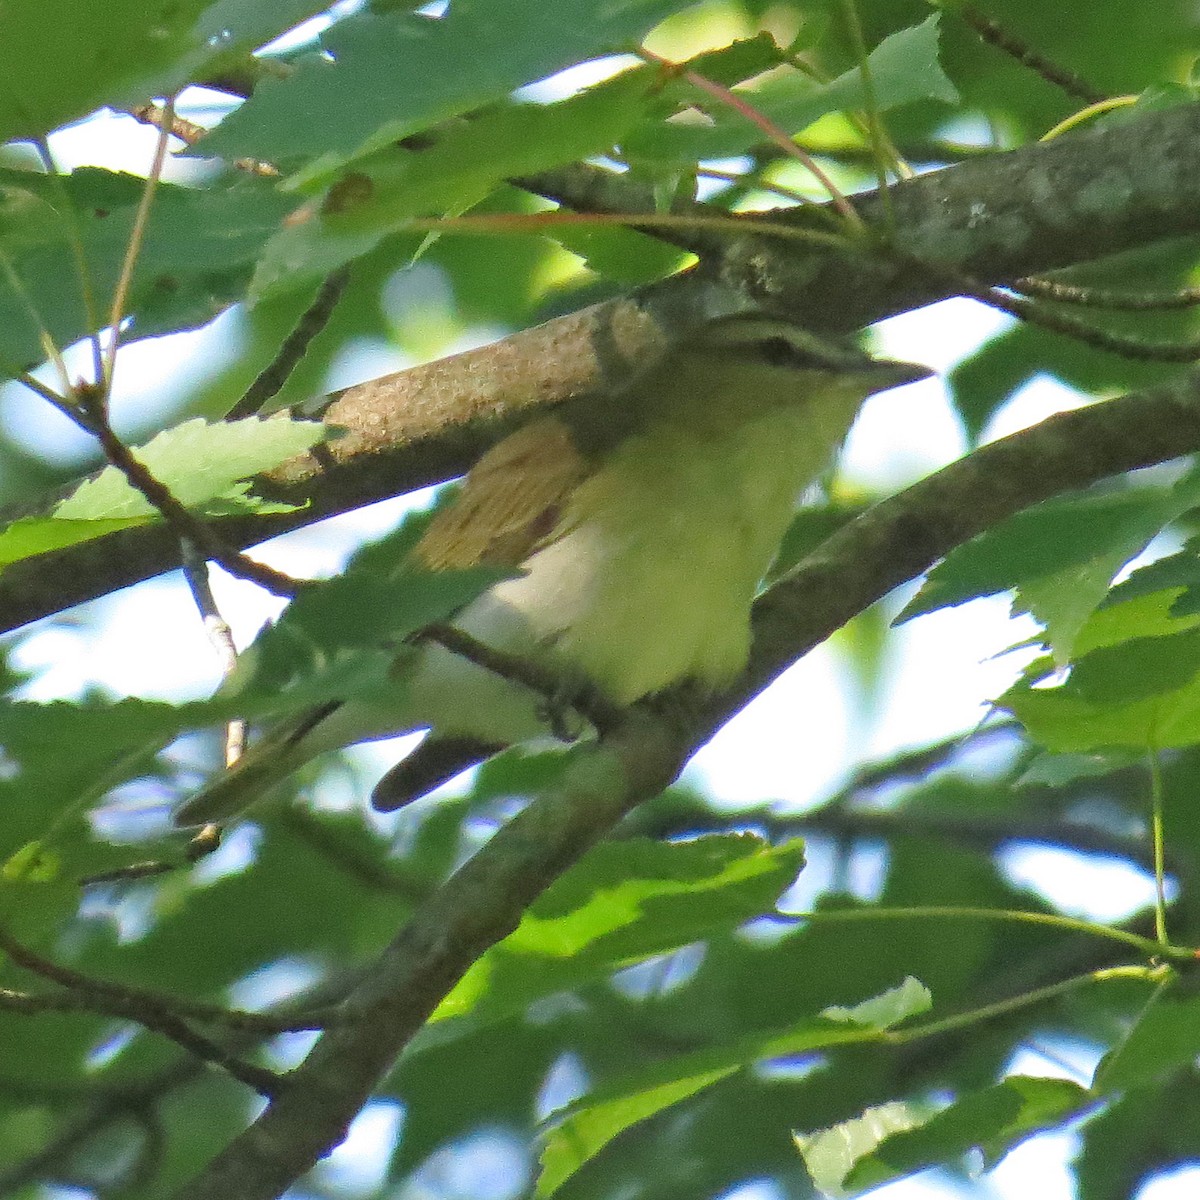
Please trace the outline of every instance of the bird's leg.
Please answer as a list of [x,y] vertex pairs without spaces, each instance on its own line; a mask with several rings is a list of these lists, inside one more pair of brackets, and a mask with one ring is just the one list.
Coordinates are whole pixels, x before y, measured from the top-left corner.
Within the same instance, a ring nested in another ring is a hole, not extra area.
[[646,698],[643,703],[663,720],[682,729],[689,729],[694,723],[697,715],[711,695],[711,689],[696,679],[686,679]]
[[560,672],[552,689],[544,694],[537,708],[538,717],[545,722],[552,736],[563,742],[574,742],[584,732],[579,716],[598,728],[597,715],[609,707],[592,684],[580,672]]

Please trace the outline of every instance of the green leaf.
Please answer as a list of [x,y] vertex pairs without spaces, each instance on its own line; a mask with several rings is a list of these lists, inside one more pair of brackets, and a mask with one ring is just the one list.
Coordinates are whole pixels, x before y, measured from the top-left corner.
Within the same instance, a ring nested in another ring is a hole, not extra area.
[[[22,813],[40,811],[30,803],[35,796],[51,807],[78,814],[106,791],[151,769],[156,751],[184,732],[238,717],[286,716],[334,700],[369,696],[380,701],[386,723],[387,703],[403,701],[404,677],[396,671],[397,645],[412,631],[447,615],[496,579],[496,571],[417,573],[405,561],[407,550],[420,531],[420,522],[410,522],[388,537],[361,549],[345,576],[309,586],[242,656],[233,677],[210,699],[178,705],[130,699],[112,703],[0,703],[0,741],[9,762],[20,767],[13,780],[0,779],[0,809],[12,803]],[[42,833],[43,823],[29,827],[10,816],[3,833],[18,845]]]
[[1153,592],[1117,603],[1107,603],[1095,611],[1081,630],[1075,646],[1075,654],[1078,659],[1098,650],[1117,646],[1134,639],[1148,637],[1167,637],[1200,626],[1200,614],[1176,615],[1175,610],[1176,590]]
[[25,844],[7,858],[0,869],[0,877],[7,883],[33,883],[52,882],[59,878],[61,871],[61,862],[56,854],[47,851],[41,841],[35,840]]
[[784,535],[767,577],[768,584],[778,580],[842,526],[863,511],[865,506],[861,504],[825,504],[821,505],[806,505],[797,511]]
[[[703,107],[711,121],[706,124],[685,124],[659,120],[643,122],[621,148],[629,160],[668,164],[694,163],[706,159],[735,157],[763,139],[760,128],[694,88],[681,95],[686,106]],[[938,14],[933,14],[919,25],[899,31],[884,39],[869,55],[874,97],[881,111],[922,100],[936,99],[950,104],[957,100],[957,91],[938,65]],[[826,85],[817,85],[797,71],[764,86],[738,93],[760,113],[788,133],[800,133],[829,112],[867,107],[861,72],[856,67]]]
[[[959,102],[959,91],[942,69],[939,42],[941,30],[939,14],[933,13],[919,24],[901,30],[886,37],[867,57],[876,101],[883,111],[921,100],[935,100],[946,105]],[[837,110],[864,108],[865,98],[860,71],[854,69],[835,79],[829,86]]]
[[[1115,749],[1143,750],[1191,745],[1200,738],[1200,632],[1193,628],[1197,618],[1174,619],[1169,612],[1174,592],[1160,592],[1098,610],[1079,633],[1079,648],[1082,652],[1065,682],[1055,687],[1040,686],[1040,677],[1023,678],[996,701],[998,707],[1011,711],[1040,745],[1055,753],[1108,753]],[[1141,632],[1161,629],[1168,632],[1138,637]]]
[[1122,538],[1126,528],[1144,512],[1149,498],[1142,491],[1070,497],[1048,501],[1021,512],[957,548],[930,572],[920,590],[896,619],[897,624],[923,614],[1015,588],[1024,582],[1049,576],[1108,552],[1114,541]]
[[890,1132],[865,1154],[849,1154],[850,1163],[839,1185],[849,1194],[877,1186],[938,1164],[952,1164],[973,1147],[984,1149],[989,1162],[995,1162],[1014,1145],[1042,1129],[1051,1127],[1094,1103],[1094,1096],[1071,1081],[1015,1075],[996,1085],[961,1097],[948,1107],[905,1128]]
[[920,981],[908,976],[901,985],[852,1007],[832,1006],[823,1010],[821,1016],[833,1021],[841,1021],[877,1031],[886,1030],[916,1014],[926,1011],[932,1006],[932,998],[928,989]]
[[233,158],[248,156],[286,164],[308,162],[313,173],[322,174],[425,128],[508,96],[515,88],[546,77],[565,67],[635,44],[666,15],[688,6],[688,0],[634,0],[600,7],[591,0],[558,0],[550,7],[541,0],[491,0],[486,4],[452,4],[442,18],[404,12],[360,12],[339,22],[321,36],[322,54],[306,58],[287,79],[263,81],[251,98],[196,147],[195,152]]
[[[279,510],[279,505],[265,504],[247,492],[250,485],[238,482],[273,467],[319,442],[327,432],[321,423],[277,418],[210,424],[196,418],[159,434],[143,447],[134,448],[136,456],[181,503],[208,515],[249,514]],[[0,567],[31,556],[58,549],[157,519],[157,510],[111,465],[77,487],[48,517],[22,518],[0,531]]]
[[0,779],[0,808],[7,814],[0,830],[0,859],[6,859],[23,846],[37,842],[46,852],[63,858],[66,880],[74,880],[86,863],[95,862],[96,840],[82,819],[83,810],[107,790],[145,772],[154,750],[175,736],[195,711],[185,712],[169,704],[138,700],[124,700],[114,703],[55,703],[0,702],[0,740],[11,775]]
[[843,1186],[854,1165],[866,1157],[889,1136],[917,1127],[927,1118],[928,1106],[901,1102],[889,1102],[865,1110],[861,1115],[824,1130],[794,1135],[797,1148],[816,1187],[827,1196],[840,1197],[852,1194]]
[[1124,704],[1091,704],[1066,688],[1036,689],[1020,683],[996,700],[996,706],[1013,714],[1025,727],[1032,738],[1047,749],[1057,753],[1109,752],[1115,749],[1148,750],[1190,746],[1200,741],[1200,688],[1194,680],[1184,688]]
[[1136,752],[1122,751],[1096,752],[1088,753],[1038,754],[1015,782],[1016,787],[1042,786],[1049,787],[1062,787],[1084,779],[1101,777],[1124,768],[1141,759],[1141,755]]
[[666,844],[640,838],[599,845],[557,882],[527,911],[516,931],[481,957],[436,1010],[433,1021],[470,1015],[477,1020],[493,1020],[525,1007],[532,999],[605,976],[616,969],[680,947],[719,930],[732,928],[770,911],[803,865],[803,843],[791,842],[776,848],[749,834],[729,834]]
[[621,284],[643,284],[670,274],[684,265],[687,255],[679,249],[638,231],[597,222],[593,224],[547,226],[545,233],[564,249],[583,260],[589,270],[609,281]]
[[542,1200],[553,1195],[565,1182],[624,1130],[691,1096],[731,1074],[737,1067],[725,1067],[680,1077],[640,1091],[592,1104],[574,1114],[547,1138],[540,1159],[541,1168],[534,1191],[535,1200]]
[[1162,988],[1155,993],[1121,1043],[1102,1059],[1095,1072],[1093,1087],[1102,1093],[1154,1085],[1170,1074],[1192,1065],[1200,1054],[1200,996],[1190,995],[1178,987],[1174,989]]
[[389,232],[401,228],[410,217],[460,212],[478,203],[507,177],[525,175],[608,151],[635,118],[650,79],[636,70],[552,105],[508,104],[443,132],[428,148],[414,149],[392,146],[355,161],[327,193],[320,213],[280,231],[268,246],[255,277],[254,291],[262,296],[281,286],[294,287],[372,249]]
[[[135,448],[135,456],[188,508],[200,508],[214,499],[244,503],[246,512],[254,512],[254,502],[236,483],[276,466],[321,441],[327,432],[322,422],[294,420],[277,416],[265,419],[254,417],[232,422],[209,423],[197,417],[156,435],[147,445]],[[116,468],[108,467],[94,478],[84,482],[55,508],[55,517],[74,521],[156,516],[156,511]]]
[[570,757],[570,750],[561,747],[547,750],[537,750],[518,744],[491,758],[481,765],[475,777],[469,793],[471,804],[478,805],[500,798],[539,794],[560,781]]
[[[83,167],[67,176],[46,176],[27,171],[0,170],[0,257],[6,266],[0,276],[0,368],[12,375],[44,359],[43,331],[63,348],[103,324],[108,311],[100,312],[115,286],[145,183],[140,177]],[[122,336],[124,341],[203,325],[243,294],[262,247],[294,204],[267,181],[247,177],[227,186],[199,189],[159,183],[125,309],[132,320]],[[93,303],[89,312],[79,263],[82,256]]]
[[918,615],[1004,590],[1017,589],[1019,602],[1045,625],[1058,662],[1069,660],[1085,622],[1107,596],[1112,578],[1124,564],[1137,555],[1163,527],[1200,502],[1200,472],[1194,471],[1170,488],[1070,497],[1048,501],[1020,513],[955,550],[928,575],[919,592],[896,619],[898,624]]
[[1104,1110],[1083,1124],[1081,1131],[1082,1148],[1074,1163],[1079,1200],[1125,1200],[1146,1193],[1142,1186],[1151,1178],[1180,1164],[1192,1165],[1200,1158],[1200,1098],[1193,1073],[1187,1073],[1150,1088],[1134,1090],[1114,1099]]
[[55,6],[53,48],[47,42],[46,7],[31,0],[16,0],[4,7],[0,62],[0,142],[35,137],[106,104],[120,107],[176,92],[223,60],[253,50],[326,6],[312,0],[275,0],[267,5],[242,0],[108,0],[100,20],[93,0],[61,0]]
[[[757,1061],[787,1057],[843,1044],[876,1040],[884,1033],[882,1027],[858,1023],[841,1015],[831,1020],[825,1014],[799,1022],[788,1029],[746,1037],[735,1042],[667,1060],[600,1087],[555,1117],[555,1127],[546,1135],[535,1196],[548,1197],[622,1131]],[[903,1020],[929,1008],[928,991],[915,980],[907,980],[899,988],[850,1008],[836,1009],[837,1013],[871,1014],[873,1020],[887,1013],[890,1022]]]
[[290,710],[346,696],[362,688],[392,693],[402,678],[394,669],[405,638],[423,627],[447,617],[501,579],[511,577],[510,570],[484,567],[458,571],[430,571],[417,568],[408,557],[428,522],[428,514],[420,514],[403,522],[395,531],[358,549],[341,575],[308,584],[248,647],[223,691],[249,702],[268,705],[286,691]]
[[1114,604],[1160,591],[1174,591],[1176,595],[1170,610],[1173,616],[1186,616],[1200,613],[1200,538],[1188,539],[1183,551],[1158,559],[1132,572],[1129,577],[1112,589],[1108,602]]
[[1099,648],[1084,656],[1073,665],[1069,681],[1064,687],[1069,693],[1089,703],[1111,705],[1176,691],[1190,683],[1200,669],[1200,629],[1189,629],[1170,635],[1134,638],[1117,645]]
[[[711,81],[729,87],[760,74],[787,61],[786,55],[769,32],[763,31],[753,37],[734,40],[726,46],[702,52],[690,58],[682,65]],[[668,80],[663,90],[664,95],[683,86],[690,89],[690,85]]]
[[66,547],[81,542],[104,536],[109,533],[145,524],[149,517],[83,520],[61,520],[54,517],[32,517],[19,519],[0,531],[0,568],[23,559]]

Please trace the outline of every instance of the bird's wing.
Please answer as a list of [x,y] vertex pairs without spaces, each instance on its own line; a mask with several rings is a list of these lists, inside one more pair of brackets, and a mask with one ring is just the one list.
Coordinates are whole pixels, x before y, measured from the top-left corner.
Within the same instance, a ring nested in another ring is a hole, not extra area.
[[481,565],[518,565],[546,541],[558,525],[568,497],[591,472],[591,466],[579,448],[567,424],[557,417],[546,417],[516,431],[488,451],[469,472],[457,497],[448,507],[436,514],[414,551],[416,559],[428,569],[463,569]]

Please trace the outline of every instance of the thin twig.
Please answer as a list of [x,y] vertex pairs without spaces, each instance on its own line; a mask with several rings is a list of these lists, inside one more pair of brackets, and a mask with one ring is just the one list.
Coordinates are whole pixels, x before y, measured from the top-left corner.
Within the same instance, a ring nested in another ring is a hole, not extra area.
[[78,878],[77,883],[80,889],[104,884],[129,882],[158,876],[180,869],[182,863],[159,859],[153,859],[130,863],[114,868],[91,873]]
[[1132,311],[1177,310],[1200,305],[1200,287],[1190,287],[1167,291],[1129,292],[1078,285],[1037,277],[1026,277],[1005,286],[1011,290],[1039,298],[1088,307]]
[[[93,378],[100,379],[103,375],[103,349],[100,336],[100,323],[91,274],[79,226],[77,205],[63,182],[63,176],[53,155],[47,137],[36,138],[34,143],[48,178],[58,194],[61,202],[60,214],[69,231],[69,242],[76,270],[92,354]],[[68,389],[70,382],[63,364],[55,346],[55,354],[46,356],[59,365],[64,390]]]
[[[0,270],[38,332],[39,342],[46,358],[56,369],[64,394],[71,391],[71,382],[62,353],[48,329],[41,314],[16,270],[7,252],[0,246]],[[64,410],[70,419],[76,419],[66,408],[62,396],[35,380],[30,386],[48,399],[57,407]],[[34,378],[23,373],[16,377],[22,381]]]
[[775,195],[798,204],[810,203],[812,198],[795,189],[771,182],[761,177],[761,172],[768,164],[759,164],[755,169],[744,174],[723,171],[715,168],[701,166],[696,169],[697,177],[724,182],[739,190],[739,194],[744,194],[748,191],[760,191]]
[[863,223],[850,201],[840,191],[815,160],[794,141],[786,132],[737,94],[691,69],[683,67],[642,47],[636,51],[640,57],[673,73],[679,74],[691,84],[742,116],[761,131],[788,156],[802,163],[826,190],[836,210],[852,228],[861,229]]
[[197,142],[208,132],[205,128],[178,115],[172,105],[161,106],[153,102],[148,102],[125,110],[127,114],[139,122],[150,126],[160,131],[166,131],[190,147]]
[[[223,678],[228,679],[237,666],[237,650],[231,629],[221,614],[212,591],[207,561],[190,539],[181,541],[184,574],[210,640],[217,654]],[[233,767],[244,754],[247,738],[247,723],[244,718],[234,717],[225,726],[223,757],[226,769]],[[221,826],[215,823],[207,823],[187,844],[184,861],[193,863],[215,851],[221,844]]]
[[[221,614],[211,589],[207,561],[190,537],[184,536],[180,540],[184,574],[210,640],[219,658],[223,677],[228,678],[237,665],[237,652],[231,629]],[[152,860],[133,863],[83,877],[79,882],[82,887],[104,883],[125,882],[168,873],[194,863],[214,852],[221,845],[221,826],[215,823],[207,823],[188,841],[181,860]],[[223,756],[226,769],[235,765],[241,758],[246,744],[247,722],[235,717],[226,724]]]
[[170,873],[197,862],[215,851],[221,844],[221,827],[216,824],[207,824],[189,839],[183,849],[181,861],[155,859],[132,863],[80,877],[77,882],[81,888],[112,883],[124,883]]
[[303,588],[304,583],[233,550],[187,509],[166,486],[156,478],[113,431],[102,396],[95,389],[85,388],[76,391],[83,426],[97,438],[109,463],[124,475],[128,483],[154,507],[181,541],[190,541],[208,558],[218,563],[233,575],[250,580],[276,595],[292,597]]
[[73,405],[52,389],[27,372],[23,372],[16,376],[16,380],[50,404],[70,420],[76,423],[80,423],[80,415]]
[[[196,145],[209,131],[204,127],[180,117],[168,108],[152,103],[146,103],[126,110],[127,115],[142,123],[160,129],[167,128],[172,135],[189,146]],[[233,166],[238,170],[270,178],[278,178],[281,172],[273,164],[248,158],[240,158],[233,161]]]
[[[78,1008],[128,1019],[171,1040],[196,1057],[221,1068],[232,1077],[268,1098],[279,1095],[280,1078],[275,1073],[242,1060],[211,1039],[196,1032],[175,1008],[188,1006],[187,1001],[175,1007],[152,993],[126,988],[91,978],[38,956],[0,927],[0,948],[18,965],[59,985],[78,998]],[[256,1014],[241,1014],[253,1018]]]
[[855,0],[843,0],[842,4],[852,46],[858,61],[858,69],[862,85],[868,137],[873,149],[877,182],[887,228],[892,229],[895,224],[885,162],[890,143],[882,123],[864,35]]
[[1111,97],[1090,105],[1069,115],[1042,135],[1038,140],[1042,144],[1050,142],[1088,122],[1092,121],[1108,113],[1134,106],[1140,99],[1135,93]]
[[1200,337],[1176,342],[1149,342],[1101,329],[1072,316],[1045,308],[1029,299],[983,284],[966,274],[944,265],[902,255],[914,268],[952,282],[959,292],[1026,322],[1063,335],[1092,346],[1135,360],[1180,363],[1191,363],[1200,358]]
[[[212,592],[206,559],[190,539],[183,539],[181,546],[184,575],[202,619],[206,633],[217,654],[223,678],[227,678],[235,670],[237,663],[237,651],[231,629],[220,612]],[[227,724],[224,752],[224,765],[228,768],[236,764],[244,752],[246,737],[246,722],[242,719],[234,719]]]
[[350,271],[348,267],[334,271],[326,277],[308,308],[283,342],[274,358],[255,379],[242,397],[229,411],[226,420],[236,420],[257,414],[271,398],[278,393],[306,353],[313,340],[327,325],[348,283]]
[[222,1026],[235,1031],[267,1035],[324,1028],[334,1021],[333,1010],[326,1008],[288,1016],[254,1013],[113,982],[88,975],[41,956],[18,940],[4,927],[0,925],[0,949],[18,966],[63,988],[66,1000],[23,993],[8,993],[10,997],[26,996],[27,1000],[13,1003],[45,1004],[48,1010],[86,1010],[125,1017],[143,1024],[143,1014],[169,1013],[174,1016]]
[[160,128],[152,164],[141,195],[112,299],[109,318],[110,338],[103,364],[103,374],[97,385],[102,387],[106,403],[111,390],[120,338],[120,330],[136,264],[144,241],[155,192],[162,173],[170,137],[170,122],[174,114],[173,99],[168,99],[165,108],[167,119]]
[[1134,360],[1176,363],[1191,363],[1200,358],[1200,337],[1174,342],[1150,342],[1101,329],[1066,314],[1048,310],[1025,298],[1008,294],[998,289],[975,284],[966,293],[982,302],[1025,321],[1092,346]]
[[1076,73],[1055,63],[1023,40],[1005,29],[994,20],[970,3],[964,3],[953,8],[984,42],[994,46],[1053,85],[1088,104],[1100,103],[1107,99],[1106,94],[1091,86]]
[[[37,1099],[61,1102],[78,1096],[91,1102],[89,1107],[75,1119],[58,1129],[50,1139],[28,1157],[0,1171],[0,1196],[8,1196],[31,1183],[42,1182],[47,1175],[59,1170],[72,1154],[120,1122],[129,1120],[146,1129],[146,1114],[152,1112],[167,1096],[195,1082],[205,1067],[202,1061],[187,1053],[145,1078],[116,1086],[107,1086],[99,1081],[86,1089],[47,1088],[43,1083],[34,1094]],[[307,1011],[324,1011],[341,1000],[354,981],[352,976],[325,980],[306,991]],[[232,1045],[241,1048],[251,1045],[260,1035],[236,1031],[231,1034]],[[28,1093],[30,1080],[0,1081],[4,1091],[12,1093],[15,1083]],[[299,1004],[295,999],[277,1007],[280,1012],[298,1010]]]
[[552,708],[570,706],[582,715],[599,731],[613,727],[620,720],[620,709],[609,702],[592,687],[582,681],[568,680],[558,673],[548,670],[520,656],[498,651],[478,641],[453,625],[433,624],[420,631],[415,640],[436,642],[453,653],[496,675],[517,683],[543,696]]
[[1151,745],[1148,751],[1151,809],[1151,837],[1153,852],[1153,867],[1155,887],[1155,928],[1158,941],[1165,947],[1169,945],[1166,917],[1167,905],[1165,879],[1164,788],[1158,747]]

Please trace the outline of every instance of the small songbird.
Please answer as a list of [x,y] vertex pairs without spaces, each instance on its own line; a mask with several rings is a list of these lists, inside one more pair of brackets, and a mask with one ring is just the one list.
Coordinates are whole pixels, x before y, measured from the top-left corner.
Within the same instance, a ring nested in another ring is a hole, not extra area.
[[[748,661],[751,605],[804,490],[827,469],[868,395],[928,376],[924,366],[870,358],[853,348],[833,346],[788,322],[759,316],[717,320],[674,347],[625,386],[618,414],[598,420],[564,412],[543,417],[509,435],[479,459],[451,504],[436,514],[412,553],[425,569],[458,569],[484,564],[520,568],[515,577],[498,582],[455,615],[452,623],[478,642],[537,664],[561,679],[586,681],[606,702],[622,707],[688,679],[712,691],[731,681]],[[371,798],[376,809],[393,810],[503,747],[548,734],[552,722],[545,696],[429,641],[411,653],[395,707],[337,699],[268,731],[237,763],[182,806],[175,818],[181,826],[226,819],[256,801],[316,754],[358,742],[428,728],[425,742],[382,777]]]

